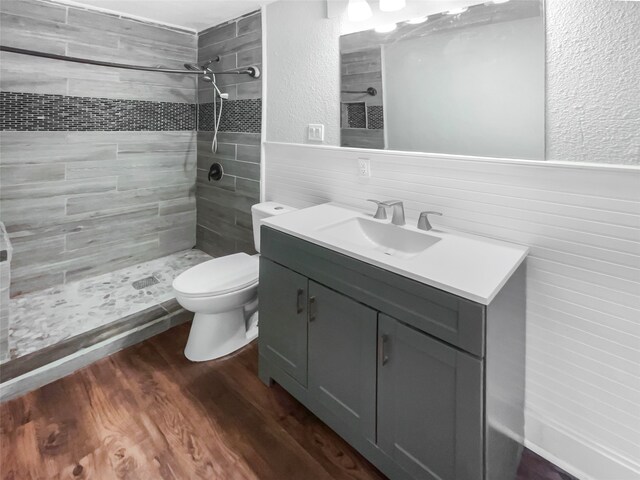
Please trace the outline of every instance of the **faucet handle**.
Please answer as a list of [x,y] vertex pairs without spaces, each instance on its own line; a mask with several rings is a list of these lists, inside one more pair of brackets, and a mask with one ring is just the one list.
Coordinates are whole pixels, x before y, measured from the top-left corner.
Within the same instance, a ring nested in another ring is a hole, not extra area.
[[428,231],[433,228],[428,219],[428,215],[436,215],[440,216],[444,215],[440,212],[434,211],[425,211],[420,213],[420,215],[417,227],[418,229]]
[[376,219],[387,219],[386,207],[385,202],[380,201],[372,199],[368,199],[367,201],[375,203],[377,205],[377,209],[375,214],[374,217]]

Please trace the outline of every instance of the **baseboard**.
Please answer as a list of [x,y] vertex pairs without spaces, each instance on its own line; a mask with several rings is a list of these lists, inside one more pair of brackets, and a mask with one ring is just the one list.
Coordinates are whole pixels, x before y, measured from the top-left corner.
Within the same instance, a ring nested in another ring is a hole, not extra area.
[[143,341],[151,337],[159,334],[175,326],[193,319],[193,313],[180,309],[161,317],[118,334],[80,350],[0,384],[0,402],[7,401],[25,394],[70,374],[118,351]]
[[640,480],[640,465],[632,459],[625,458],[604,449],[600,446],[565,428],[531,411],[525,411],[525,446],[534,452],[581,480]]

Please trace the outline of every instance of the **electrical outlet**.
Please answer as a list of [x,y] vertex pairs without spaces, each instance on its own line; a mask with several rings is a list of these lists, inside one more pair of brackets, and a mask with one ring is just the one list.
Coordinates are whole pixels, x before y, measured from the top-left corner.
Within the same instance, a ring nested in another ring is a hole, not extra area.
[[358,158],[359,177],[371,177],[371,169],[370,160],[367,158]]
[[308,124],[308,139],[311,141],[317,141],[321,142],[324,141],[324,124]]

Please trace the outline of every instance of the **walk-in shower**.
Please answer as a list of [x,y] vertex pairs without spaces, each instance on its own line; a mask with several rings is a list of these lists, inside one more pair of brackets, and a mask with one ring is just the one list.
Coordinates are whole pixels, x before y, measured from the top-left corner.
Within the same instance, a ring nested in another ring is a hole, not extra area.
[[[23,102],[30,110],[24,113],[20,104],[14,110],[34,124],[43,115],[43,127],[3,131],[2,163],[8,167],[2,194],[2,215],[8,231],[0,239],[0,290],[3,295],[0,328],[0,381],[5,389],[1,397],[12,396],[14,380],[49,364],[92,349],[109,338],[121,347],[126,343],[118,336],[145,328],[156,333],[163,322],[175,322],[180,309],[173,299],[171,280],[185,270],[212,257],[191,247],[195,245],[195,200],[197,108],[196,89],[190,87],[190,97],[175,103],[137,99],[112,92],[102,95],[102,83],[92,81],[92,77],[75,79],[71,83],[92,83],[92,95],[18,93],[6,92],[11,102]],[[261,71],[256,65],[230,70],[216,69],[218,57],[199,63],[185,63],[183,68],[164,68],[77,57],[2,45],[0,51],[8,54],[103,67],[106,86],[120,75],[108,69],[133,70],[150,74],[122,73],[122,78],[137,78],[144,89],[165,91],[153,81],[143,82],[153,74],[197,76],[214,90],[215,121],[212,148],[215,153],[222,114],[222,101],[229,97],[215,81],[220,75],[240,75],[258,79]],[[141,125],[150,111],[167,116],[157,120],[157,130]],[[175,165],[186,165],[185,157],[190,157],[190,172],[174,171]],[[93,261],[79,267],[73,254]],[[9,300],[9,274],[17,273]],[[171,116],[192,116],[182,125]],[[20,276],[28,269],[36,272],[25,280]],[[48,122],[54,115],[61,124],[52,126]],[[96,124],[84,129],[85,117]],[[52,254],[58,263],[48,270]],[[181,238],[180,250],[172,247]],[[75,75],[84,71],[72,66]],[[39,60],[39,68],[48,65]],[[171,248],[162,245],[173,241]]]

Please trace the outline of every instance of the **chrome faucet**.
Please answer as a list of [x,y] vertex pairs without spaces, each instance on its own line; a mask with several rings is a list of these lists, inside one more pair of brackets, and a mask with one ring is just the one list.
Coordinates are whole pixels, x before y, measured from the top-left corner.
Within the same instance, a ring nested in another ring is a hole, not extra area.
[[391,201],[386,201],[381,204],[387,207],[393,207],[393,213],[391,223],[395,225],[402,226],[406,224],[405,217],[404,206],[402,201],[396,200],[389,200]]
[[372,199],[368,199],[367,201],[375,203],[377,205],[377,209],[375,214],[374,217],[376,219],[387,219],[386,206],[384,202]]
[[423,211],[425,212],[421,212],[418,223],[417,228],[421,230],[429,231],[433,228],[429,221],[428,216],[429,215],[435,215],[442,216],[442,213],[434,211]]

